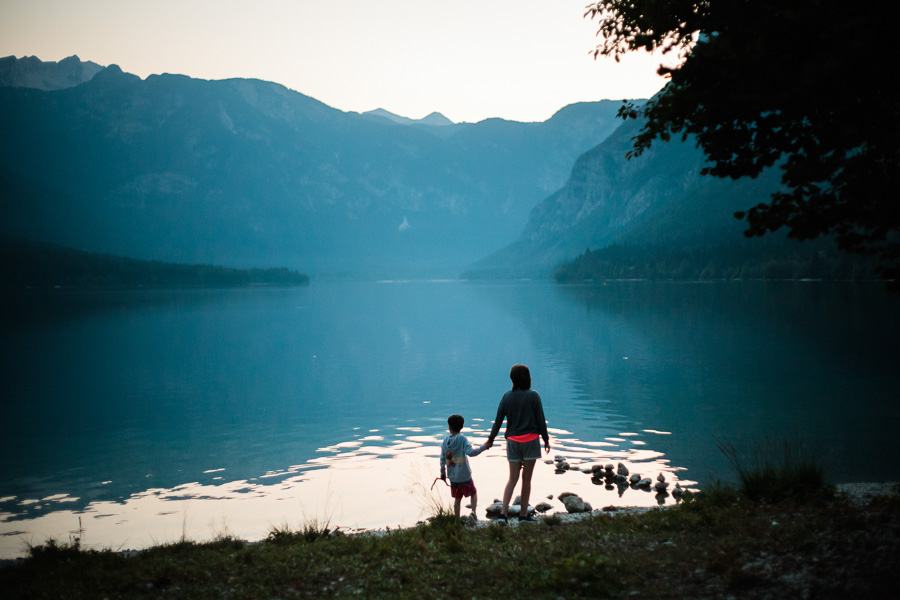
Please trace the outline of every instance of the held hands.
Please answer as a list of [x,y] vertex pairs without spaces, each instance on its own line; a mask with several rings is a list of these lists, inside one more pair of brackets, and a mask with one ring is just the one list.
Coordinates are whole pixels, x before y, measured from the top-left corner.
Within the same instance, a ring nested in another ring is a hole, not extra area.
[[494,442],[492,441],[494,440],[489,438],[485,443],[484,446],[488,449],[492,448]]

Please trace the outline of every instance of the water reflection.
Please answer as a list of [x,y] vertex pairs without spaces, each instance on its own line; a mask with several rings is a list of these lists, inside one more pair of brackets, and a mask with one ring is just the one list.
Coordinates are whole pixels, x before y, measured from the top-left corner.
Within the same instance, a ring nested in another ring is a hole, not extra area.
[[[732,479],[732,468],[716,447],[716,437],[726,437],[744,449],[763,439],[800,439],[824,463],[827,477],[834,482],[895,480],[900,474],[900,448],[893,433],[900,424],[897,397],[900,373],[896,366],[900,355],[900,297],[886,292],[881,284],[862,285],[816,282],[747,282],[702,283],[654,282],[618,282],[605,285],[550,286],[544,294],[515,295],[498,286],[481,288],[483,295],[517,316],[552,354],[566,358],[569,378],[579,383],[580,396],[574,402],[583,414],[593,414],[628,425],[674,432],[656,446],[676,463],[689,466],[695,478]],[[566,411],[565,422],[580,422],[575,411]]]
[[[227,534],[250,540],[262,539],[276,526],[302,527],[306,522],[326,522],[352,530],[410,526],[428,516],[437,505],[450,506],[449,492],[442,486],[432,486],[439,471],[437,454],[446,429],[438,425],[397,427],[356,433],[353,438],[318,448],[313,459],[242,480],[229,480],[227,469],[210,465],[198,480],[166,488],[152,487],[117,501],[94,501],[76,509],[79,499],[65,494],[36,498],[0,497],[0,559],[22,554],[25,543],[40,543],[50,537],[62,540],[76,532],[88,547],[136,548],[183,539],[204,540]],[[556,498],[563,492],[574,492],[596,508],[612,505],[651,506],[676,502],[669,494],[662,496],[631,486],[615,486],[590,477],[592,466],[623,462],[629,469],[653,480],[662,472],[673,487],[676,481],[687,487],[696,482],[679,478],[683,468],[671,465],[662,453],[653,449],[653,440],[664,433],[652,431],[621,432],[617,438],[584,441],[568,430],[550,428],[553,452],[538,463],[532,480],[534,503],[546,500],[554,507],[550,512],[565,512],[565,507]],[[508,472],[503,439],[499,438],[494,448],[471,460],[481,502],[479,518],[484,518],[484,508],[502,494]],[[473,443],[484,443],[490,428],[482,424],[463,430]],[[555,456],[564,456],[572,469],[556,474]]]
[[[472,441],[484,440],[513,362],[529,364],[553,434],[553,454],[566,457],[573,469],[560,474],[542,461],[535,473],[535,500],[571,490],[598,508],[612,504],[655,505],[654,493],[596,483],[583,471],[597,464],[622,462],[652,480],[662,472],[670,482],[728,476],[730,468],[715,446],[716,434],[740,443],[789,433],[822,450],[833,481],[893,480],[898,477],[898,321],[897,301],[874,289],[856,286],[634,283],[601,285],[418,283],[394,284],[324,284],[296,290],[224,291],[79,298],[75,307],[46,304],[31,319],[5,321],[0,332],[0,402],[6,425],[0,448],[0,556],[22,553],[22,540],[63,539],[81,520],[87,542],[119,548],[175,540],[183,534],[205,540],[226,527],[236,536],[258,540],[283,521],[297,527],[307,515],[328,516],[346,528],[412,525],[433,507],[432,491],[447,502],[447,489],[429,489],[438,471],[436,455],[450,413],[464,414]],[[508,473],[503,446],[499,445],[472,461],[482,509],[501,494]]]

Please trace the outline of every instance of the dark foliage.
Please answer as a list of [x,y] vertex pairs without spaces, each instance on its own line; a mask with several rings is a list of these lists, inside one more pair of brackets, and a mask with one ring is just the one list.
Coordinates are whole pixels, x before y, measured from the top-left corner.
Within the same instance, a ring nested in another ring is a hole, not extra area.
[[645,106],[625,105],[619,116],[647,118],[630,155],[641,154],[655,140],[667,141],[671,135],[694,136],[712,164],[702,172],[720,177],[755,177],[768,166],[780,166],[785,189],[774,193],[770,200],[734,214],[747,222],[746,237],[756,237],[786,226],[789,237],[804,240],[832,234],[841,250],[880,257],[882,276],[891,279],[900,274],[900,212],[896,190],[900,181],[900,99],[882,79],[892,71],[894,26],[900,13],[899,4],[883,0],[850,5],[838,0],[759,1],[727,0],[606,0],[589,6],[587,16],[598,19],[603,41],[594,54],[617,57],[632,50],[661,50],[679,58],[659,69],[671,82]]

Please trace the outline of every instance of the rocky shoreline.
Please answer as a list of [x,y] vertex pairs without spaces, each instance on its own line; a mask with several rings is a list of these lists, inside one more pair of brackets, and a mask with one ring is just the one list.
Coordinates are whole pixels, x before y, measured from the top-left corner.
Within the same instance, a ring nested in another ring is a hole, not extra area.
[[[551,517],[561,524],[580,521],[601,514],[621,516],[628,515],[640,515],[651,511],[666,510],[678,505],[672,504],[653,506],[619,506],[611,505],[596,509],[584,501],[576,494],[569,492],[563,492],[555,496],[548,496],[546,500],[561,502],[562,507],[555,507],[544,500],[536,506],[529,506],[529,514],[535,515],[538,521]],[[835,489],[838,494],[844,497],[858,507],[863,507],[876,497],[898,493],[899,482],[861,482],[836,484]],[[485,510],[484,516],[473,518],[469,515],[461,515],[467,526],[477,528],[487,527],[495,522],[501,510],[501,500],[496,498]],[[361,529],[346,529],[338,527],[334,529],[352,535],[383,535],[398,530],[393,528]],[[510,518],[507,525],[514,528],[522,525],[534,526],[529,522],[520,523],[516,517],[520,512],[519,504],[520,498],[516,497],[509,509]],[[25,558],[0,559],[0,568],[19,563]],[[128,556],[138,555],[143,550],[123,549],[116,553]],[[248,542],[253,545],[262,542]]]
[[[596,509],[572,492],[563,492],[555,497],[563,506],[553,513],[554,506],[543,501],[534,506],[529,506],[529,513],[539,519],[549,517],[557,519],[562,523],[579,521],[601,513],[617,515],[634,515],[656,510],[666,510],[676,505],[661,505],[653,507],[618,506],[612,505]],[[861,482],[836,484],[835,491],[846,498],[859,508],[878,496],[885,496],[895,493],[899,482]],[[468,525],[474,527],[486,527],[495,521],[501,510],[502,501],[496,498],[485,510],[485,518],[479,517],[473,519],[464,515]],[[516,527],[520,524],[516,517],[520,512],[520,498],[516,496],[509,509],[509,526]],[[548,496],[547,500],[554,500],[553,496]],[[526,527],[531,524],[526,522]]]

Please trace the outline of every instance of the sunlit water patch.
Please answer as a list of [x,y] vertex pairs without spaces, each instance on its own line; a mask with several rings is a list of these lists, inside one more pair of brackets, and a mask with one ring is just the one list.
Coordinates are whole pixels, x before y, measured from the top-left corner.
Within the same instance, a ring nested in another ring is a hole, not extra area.
[[[78,499],[63,493],[41,498],[7,497],[0,499],[0,559],[20,555],[28,544],[37,544],[51,538],[66,542],[76,537],[89,548],[139,548],[186,539],[203,540],[229,535],[250,540],[262,539],[276,527],[300,528],[309,523],[327,524],[350,531],[411,526],[431,515],[440,506],[451,507],[449,488],[439,480],[439,448],[446,429],[434,425],[426,427],[398,427],[395,431],[361,432],[351,439],[318,448],[316,456],[306,462],[266,472],[250,479],[229,481],[226,468],[205,469],[205,479],[166,488],[150,488],[117,501],[96,501],[74,509]],[[631,433],[623,443],[579,439],[569,431],[551,428],[552,452],[539,461],[533,476],[532,506],[545,501],[553,506],[549,513],[567,510],[556,498],[563,492],[574,492],[597,509],[607,506],[653,506],[675,503],[674,497],[629,486],[613,486],[591,477],[591,466],[624,463],[632,471],[655,480],[660,473],[670,482],[690,486],[696,483],[682,478],[684,469],[671,465],[662,453],[652,449],[652,432]],[[501,496],[508,474],[504,440],[500,437],[493,448],[470,460],[478,493],[478,517],[484,520],[486,507]],[[484,443],[490,430],[477,426],[464,432],[473,444]],[[557,474],[555,463],[564,456],[571,469]]]

